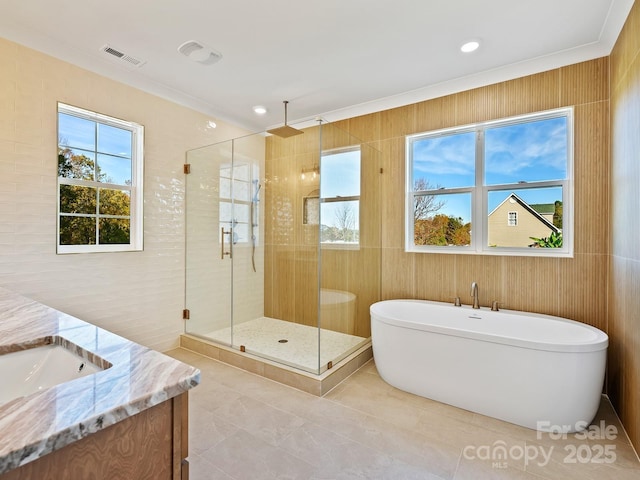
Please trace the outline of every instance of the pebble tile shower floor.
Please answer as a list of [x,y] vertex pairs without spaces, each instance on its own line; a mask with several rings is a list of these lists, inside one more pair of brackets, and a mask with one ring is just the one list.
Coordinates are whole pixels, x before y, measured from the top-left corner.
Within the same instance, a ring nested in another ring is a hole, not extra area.
[[[322,371],[326,370],[327,363],[331,361],[335,364],[356,350],[368,341],[366,338],[346,334],[325,329],[320,329],[320,341],[318,337],[318,328],[267,317],[260,318],[236,324],[233,329],[233,344],[238,345],[245,345],[248,352],[291,366],[313,373],[318,373],[319,364]],[[206,338],[228,344],[231,337],[231,328],[228,327],[205,334]],[[320,342],[320,362],[318,364],[318,347]]]
[[[574,434],[561,439],[416,396],[393,388],[380,379],[372,360],[323,397],[314,396],[183,349],[167,352],[173,357],[200,368],[202,372],[202,384],[190,391],[190,480],[305,479],[481,480],[488,479],[549,480],[561,479],[640,480],[640,463],[605,396],[593,424],[609,426],[609,432],[591,435],[597,438],[581,439]],[[507,448],[507,458],[502,460],[481,459],[497,450],[500,445]],[[526,451],[539,456],[527,462],[519,454]]]

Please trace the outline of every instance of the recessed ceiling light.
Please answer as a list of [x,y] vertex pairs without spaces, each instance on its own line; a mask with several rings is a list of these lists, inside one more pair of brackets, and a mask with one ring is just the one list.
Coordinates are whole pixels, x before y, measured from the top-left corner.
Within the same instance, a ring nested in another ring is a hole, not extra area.
[[264,115],[267,111],[267,110],[264,106],[260,105],[258,105],[253,107],[253,111],[258,115]]
[[478,49],[480,45],[478,41],[469,41],[461,46],[460,49],[463,53],[469,53],[474,51]]

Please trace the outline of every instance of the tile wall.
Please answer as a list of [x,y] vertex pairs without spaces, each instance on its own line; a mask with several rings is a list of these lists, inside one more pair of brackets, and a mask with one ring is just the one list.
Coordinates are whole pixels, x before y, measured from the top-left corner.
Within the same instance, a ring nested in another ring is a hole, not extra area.
[[[370,336],[369,305],[380,299],[381,271],[381,204],[380,187],[382,159],[379,150],[332,124],[304,129],[305,134],[285,139],[267,136],[266,153],[266,207],[265,266],[265,315],[312,326],[318,326],[318,287],[355,294],[355,321],[341,326],[327,318],[323,325],[321,309],[321,323],[323,327],[366,338]],[[318,248],[318,223],[304,223],[304,198],[319,195],[321,177],[311,181],[301,178],[301,169],[320,165],[320,150],[350,147],[361,145],[360,238],[358,249],[335,248],[327,245]]]
[[[609,59],[602,58],[595,60],[390,110],[337,122],[334,126],[381,152],[382,176],[364,175],[363,190],[372,185],[369,201],[379,213],[360,223],[371,222],[379,229],[381,248],[370,259],[381,253],[380,298],[419,298],[449,302],[457,295],[467,304],[471,281],[479,283],[481,305],[491,305],[492,299],[501,302],[504,308],[558,315],[590,324],[607,331],[607,311],[609,192]],[[405,135],[556,108],[574,105],[575,143],[575,258],[546,258],[427,254],[405,253],[404,245]],[[300,287],[294,274],[295,256],[301,252],[284,244],[295,244],[299,230],[292,222],[289,231],[281,231],[282,239],[274,241],[274,251],[289,263],[269,264],[268,256],[266,270],[290,292]],[[281,142],[267,149],[267,174],[288,161],[289,177],[305,162],[299,151],[282,152]],[[299,212],[302,195],[296,182],[279,182],[279,195],[291,203],[293,212]],[[322,282],[335,278],[346,278],[351,270],[344,254],[333,269],[323,269],[327,257],[323,257]],[[362,286],[369,280],[366,275],[353,275],[351,285],[359,285],[374,300],[376,285]],[[364,304],[361,308],[360,331],[367,335],[369,318]],[[272,308],[278,305],[278,296],[272,292],[266,296]],[[298,306],[297,318],[304,318],[303,307]],[[293,317],[297,307],[292,303],[288,312]],[[363,272],[352,263],[353,272]],[[313,311],[307,315],[313,321]]]
[[640,6],[636,1],[611,55],[611,103],[612,179],[610,237],[611,244],[609,321],[610,349],[608,372],[608,393],[636,449],[640,450],[640,251],[639,244],[640,235],[640,126]]
[[[606,330],[607,304],[608,251],[609,145],[608,120],[609,116],[608,57],[595,60],[394,109],[339,122],[339,126],[380,148],[385,169],[381,179],[382,289],[382,298],[422,298],[449,302],[456,295],[467,303],[471,281],[479,283],[481,305],[490,306],[492,300],[498,300],[506,308],[563,316],[593,325]],[[404,219],[405,135],[556,108],[574,105],[575,143],[575,258],[548,258],[423,254],[404,252]]]
[[[183,327],[182,313],[184,298],[184,182],[183,166],[186,150],[246,134],[243,130],[197,112],[0,38],[0,285],[35,299],[158,350],[165,350],[176,346]],[[145,126],[144,252],[56,255],[57,101],[140,123]],[[218,128],[210,128],[209,120],[214,120]]]

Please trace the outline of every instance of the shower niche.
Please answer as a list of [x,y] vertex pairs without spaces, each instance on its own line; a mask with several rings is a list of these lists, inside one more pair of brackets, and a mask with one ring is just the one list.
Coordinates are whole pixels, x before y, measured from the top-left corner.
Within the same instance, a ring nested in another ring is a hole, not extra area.
[[381,225],[381,156],[379,151],[332,124],[327,123],[300,129],[304,133],[287,138],[261,133],[214,144],[186,152],[190,173],[186,174],[186,272],[185,307],[188,311],[182,345],[191,345],[195,339],[220,347],[220,356],[241,354],[253,359],[264,359],[271,365],[282,365],[287,371],[326,376],[337,365],[370,347],[369,305],[380,300]]

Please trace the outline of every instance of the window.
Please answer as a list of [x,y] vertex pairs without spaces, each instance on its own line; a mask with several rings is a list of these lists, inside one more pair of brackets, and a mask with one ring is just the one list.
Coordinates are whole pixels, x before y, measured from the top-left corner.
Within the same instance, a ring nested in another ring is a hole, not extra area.
[[321,154],[320,175],[320,202],[321,243],[325,246],[345,247],[350,248],[359,246],[359,215],[360,193],[360,147],[327,151]]
[[407,137],[407,159],[406,250],[416,252],[473,253],[513,255],[572,256],[572,248],[572,109],[566,108],[545,112],[415,135]]
[[59,103],[58,108],[58,234],[57,253],[75,253],[142,250],[143,126]]
[[258,166],[247,163],[237,163],[233,166],[229,164],[220,165],[220,197],[219,206],[220,236],[223,228],[226,233],[232,231],[232,241],[234,245],[251,243],[257,246],[259,230],[258,225],[259,214],[258,210],[260,185]]

